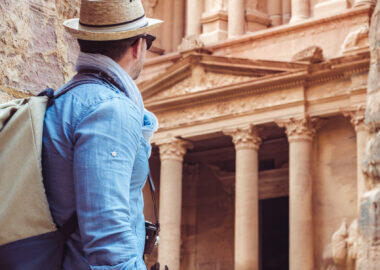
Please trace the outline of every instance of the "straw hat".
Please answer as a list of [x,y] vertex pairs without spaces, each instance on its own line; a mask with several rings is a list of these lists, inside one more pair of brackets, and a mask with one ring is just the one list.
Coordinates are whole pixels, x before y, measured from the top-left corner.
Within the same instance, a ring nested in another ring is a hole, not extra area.
[[75,37],[79,39],[96,41],[117,40],[133,37],[141,34],[148,33],[162,23],[163,21],[146,17],[145,12],[141,0],[82,0],[81,3],[80,14],[80,18],[77,18],[66,20],[63,24],[68,32]]

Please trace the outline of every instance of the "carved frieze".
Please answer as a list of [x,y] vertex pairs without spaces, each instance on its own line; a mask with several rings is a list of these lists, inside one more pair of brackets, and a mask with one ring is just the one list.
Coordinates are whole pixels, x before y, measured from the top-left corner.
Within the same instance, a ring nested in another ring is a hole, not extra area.
[[197,68],[195,68],[194,72],[199,74],[187,78],[180,82],[174,86],[156,95],[149,100],[153,101],[169,97],[173,97],[202,91],[222,86],[234,84],[235,83],[243,82],[253,79],[249,76],[241,76],[233,75],[218,73],[208,72],[200,74],[199,73]]
[[232,117],[254,112],[254,111],[284,104],[291,102],[295,102],[299,100],[299,94],[295,91],[277,90],[279,91],[262,94],[253,95],[226,101],[222,101],[188,107],[180,110],[161,112],[157,112],[156,115],[159,120],[161,130],[182,126],[197,124],[204,122],[210,122],[211,120],[226,117]]
[[161,144],[159,145],[160,157],[161,161],[166,160],[176,160],[182,162],[183,158],[186,153],[187,149],[192,148],[192,145],[188,142],[180,139],[174,138],[169,141]]

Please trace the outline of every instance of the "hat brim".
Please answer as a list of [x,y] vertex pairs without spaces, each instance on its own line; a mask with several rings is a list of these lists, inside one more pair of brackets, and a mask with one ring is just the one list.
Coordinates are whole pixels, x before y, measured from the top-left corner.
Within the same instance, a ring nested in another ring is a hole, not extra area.
[[96,41],[105,41],[126,39],[132,37],[145,33],[149,33],[161,24],[163,21],[156,19],[151,18],[147,18],[147,24],[143,27],[131,29],[127,26],[103,27],[102,28],[94,27],[82,26],[79,22],[79,18],[72,19],[66,20],[63,24],[66,30],[73,36],[78,39]]

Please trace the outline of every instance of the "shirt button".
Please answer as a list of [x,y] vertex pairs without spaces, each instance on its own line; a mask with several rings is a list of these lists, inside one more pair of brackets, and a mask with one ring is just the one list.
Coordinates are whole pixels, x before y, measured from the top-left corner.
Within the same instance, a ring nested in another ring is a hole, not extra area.
[[114,158],[115,156],[116,158],[117,154],[116,152],[112,152],[111,154]]

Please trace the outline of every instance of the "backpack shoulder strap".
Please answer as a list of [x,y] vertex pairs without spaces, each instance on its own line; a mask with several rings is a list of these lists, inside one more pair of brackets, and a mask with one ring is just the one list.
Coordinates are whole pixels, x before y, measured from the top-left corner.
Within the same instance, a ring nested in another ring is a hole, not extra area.
[[80,85],[85,84],[101,84],[99,81],[91,79],[85,78],[87,79],[81,79],[77,81],[72,82],[67,85],[57,93],[51,88],[46,89],[39,93],[37,96],[46,96],[50,99],[49,100],[47,107],[49,107],[53,105],[54,104],[54,100],[65,94],[74,88]]
[[59,231],[60,231],[65,241],[69,238],[71,234],[75,232],[75,231],[78,227],[78,220],[76,210],[70,217],[58,230]]

